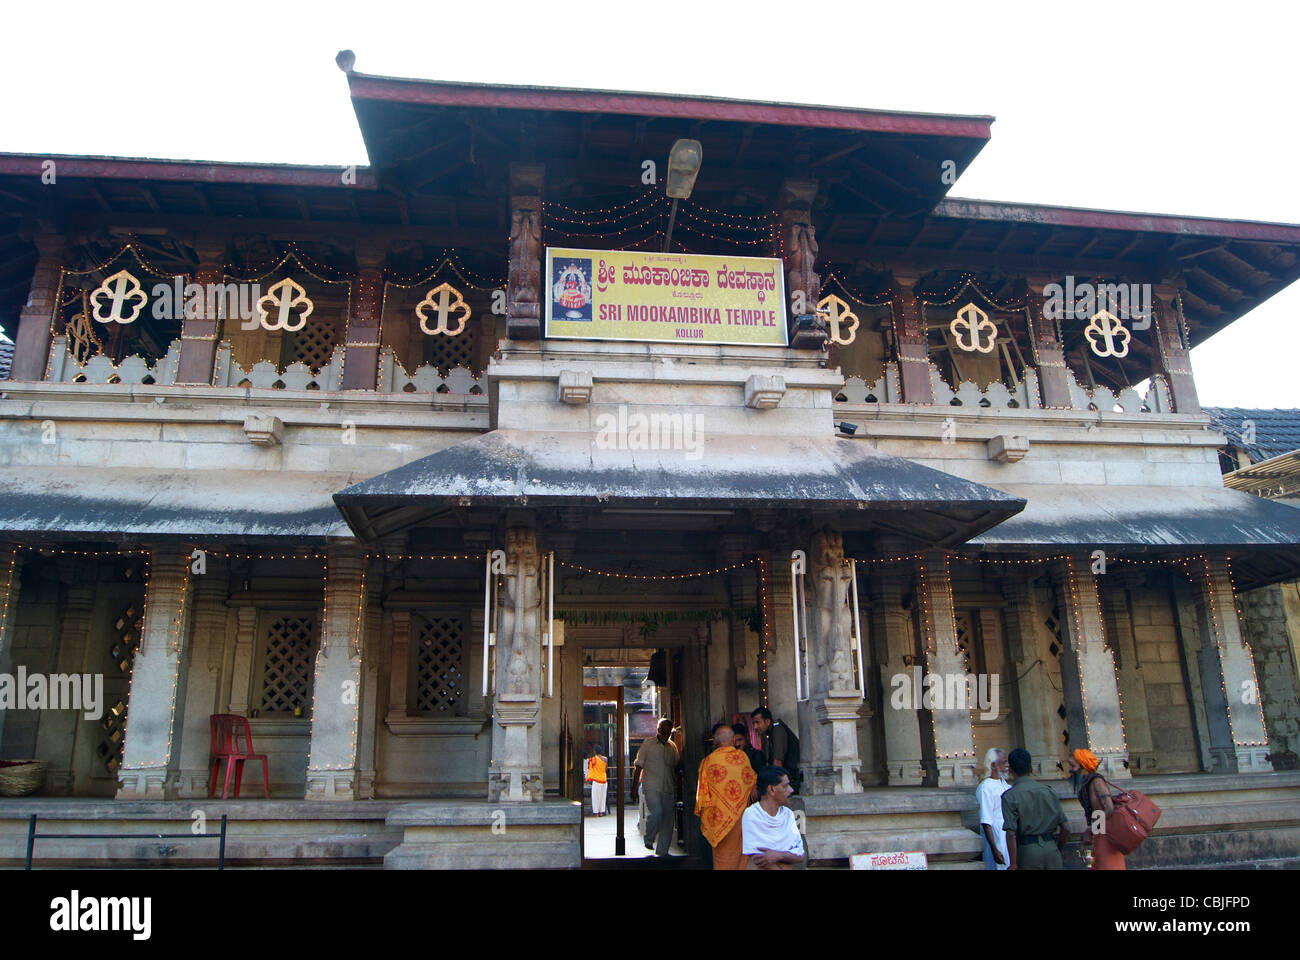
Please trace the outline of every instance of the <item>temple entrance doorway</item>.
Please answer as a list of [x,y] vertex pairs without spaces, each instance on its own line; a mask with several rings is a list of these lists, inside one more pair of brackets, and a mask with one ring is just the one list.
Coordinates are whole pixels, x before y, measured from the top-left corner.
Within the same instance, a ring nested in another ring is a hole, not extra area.
[[[564,703],[564,714],[582,717],[581,731],[575,731],[570,782],[576,785],[571,798],[581,800],[583,812],[583,867],[603,869],[653,869],[698,866],[709,863],[693,812],[697,770],[705,752],[711,713],[706,671],[708,625],[685,621],[662,628],[652,636],[642,636],[633,623],[620,626],[566,625],[563,655],[567,676],[582,683],[565,683],[565,692],[581,690],[582,703]],[[666,858],[645,847],[644,832],[651,816],[643,783],[634,801],[631,792],[634,761],[643,742],[655,739],[660,718],[671,720],[673,741],[682,759],[682,768],[673,775],[673,804],[664,828],[672,831]],[[594,753],[603,756],[606,776],[605,816],[596,816],[594,785],[586,780]],[[619,798],[623,806],[620,831]]]

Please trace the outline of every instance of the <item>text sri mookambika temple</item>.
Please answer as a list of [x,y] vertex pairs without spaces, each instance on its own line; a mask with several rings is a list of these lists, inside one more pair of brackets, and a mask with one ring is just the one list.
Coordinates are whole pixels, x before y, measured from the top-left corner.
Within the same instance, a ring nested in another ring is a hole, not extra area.
[[[584,751],[594,741],[583,703],[592,665],[655,662],[647,697],[681,729],[685,851],[709,861],[690,803],[713,725],[765,705],[799,733],[808,849],[814,862],[903,849],[955,864],[979,855],[971,795],[988,748],[1026,747],[1041,778],[1061,781],[1070,750],[1090,747],[1110,780],[1140,779],[1168,817],[1143,855],[1173,863],[1198,848],[1191,834],[1235,830],[1222,860],[1268,859],[1296,828],[1300,775],[1273,761],[1296,752],[1294,659],[1287,637],[1245,642],[1235,594],[1300,576],[1300,511],[1222,485],[1218,434],[1200,408],[1188,350],[1300,277],[1300,226],[961,200],[945,194],[989,138],[992,119],[611,92],[422,81],[362,75],[340,54],[371,166],[352,168],[0,154],[0,319],[16,343],[0,406],[0,672],[12,698],[31,698],[17,677],[100,676],[102,709],[0,709],[0,757],[44,760],[43,808],[66,822],[189,808],[210,794],[214,715],[242,717],[270,775],[250,761],[230,820],[254,824],[227,855],[249,863],[380,862],[388,866],[580,866]],[[32,802],[0,799],[0,820],[25,821]],[[21,824],[0,836],[0,859],[20,857]]]

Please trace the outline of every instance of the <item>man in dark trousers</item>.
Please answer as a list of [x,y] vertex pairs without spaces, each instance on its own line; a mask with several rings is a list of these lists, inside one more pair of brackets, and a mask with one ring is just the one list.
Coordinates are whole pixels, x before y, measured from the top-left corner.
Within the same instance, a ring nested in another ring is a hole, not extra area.
[[1014,780],[1012,786],[1002,794],[1001,800],[1009,859],[1008,870],[1035,870],[1064,869],[1061,854],[1068,839],[1067,818],[1059,799],[1051,788],[1031,776],[1032,758],[1026,749],[1016,748],[1007,758]]
[[762,749],[766,765],[781,767],[788,773],[791,786],[797,794],[803,777],[798,769],[799,757],[799,740],[783,721],[774,721],[770,709],[761,706],[752,712],[751,717],[754,727],[762,738]]

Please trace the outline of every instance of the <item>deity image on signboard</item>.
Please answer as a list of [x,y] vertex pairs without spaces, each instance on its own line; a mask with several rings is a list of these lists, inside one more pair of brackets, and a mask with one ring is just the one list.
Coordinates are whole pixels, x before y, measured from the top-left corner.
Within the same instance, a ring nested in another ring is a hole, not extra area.
[[573,258],[553,264],[552,307],[554,316],[573,321],[592,321],[592,294],[590,280],[592,269],[592,259]]

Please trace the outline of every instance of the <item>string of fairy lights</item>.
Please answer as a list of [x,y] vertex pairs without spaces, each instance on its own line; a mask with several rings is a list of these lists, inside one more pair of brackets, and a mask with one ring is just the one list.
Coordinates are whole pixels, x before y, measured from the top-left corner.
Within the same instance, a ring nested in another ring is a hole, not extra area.
[[[1114,652],[1105,644],[1103,608],[1094,580],[1091,590],[1096,616],[1086,625],[1080,604],[1085,588],[1084,578],[1076,570],[1077,553],[1027,558],[988,558],[934,550],[859,559],[859,564],[914,564],[921,589],[917,591],[919,623],[927,659],[934,663],[939,636],[931,605],[936,589],[947,605],[947,622],[952,628],[953,654],[969,672],[969,665],[957,639],[950,563],[1014,566],[1060,564],[1067,586],[1085,734],[1090,747],[1100,755],[1126,755],[1124,701],[1116,683],[1119,711],[1118,744],[1093,744],[1092,717],[1082,648],[1096,640],[1110,657],[1111,676],[1115,675]],[[283,552],[222,550],[186,546],[181,571],[177,572],[176,598],[166,632],[169,640],[166,654],[179,661],[185,631],[192,574],[191,559],[197,553],[233,561],[320,561],[322,569],[322,639],[314,677],[318,681],[334,630],[330,602],[329,552],[310,548]],[[768,703],[768,658],[770,634],[775,623],[769,561],[762,553],[737,562],[686,572],[654,573],[607,569],[556,559],[556,565],[579,573],[639,582],[675,581],[711,577],[755,566],[761,625],[759,641],[759,680],[761,703]],[[1237,601],[1230,554],[1224,557],[1225,576],[1217,578],[1209,554],[1187,557],[1151,558],[1109,557],[1107,562],[1178,568],[1205,599],[1221,666],[1237,661],[1229,659],[1218,592],[1226,584],[1235,613]],[[358,674],[362,655],[361,640],[366,608],[368,563],[374,560],[410,562],[483,562],[482,553],[437,553],[369,551],[356,553],[359,566],[355,596],[346,596],[355,608],[350,618],[349,659]],[[150,583],[157,551],[149,548],[86,549],[19,544],[10,546],[0,624],[6,624],[21,553],[82,558],[141,558],[144,562],[142,580]],[[167,744],[161,757],[132,761],[123,771],[165,768],[171,762],[179,663],[171,664],[171,698]],[[146,654],[148,639],[159,631],[150,618],[154,589],[146,589],[142,609],[141,654]],[[309,771],[349,770],[355,768],[356,736],[352,737],[350,758],[346,763],[309,763]],[[1226,684],[1227,669],[1221,668],[1219,680],[1231,730],[1239,730]],[[941,760],[969,760],[975,757],[974,742],[969,751],[941,752],[936,730],[935,757]],[[1234,738],[1234,747],[1265,747],[1268,741]],[[1266,728],[1260,697],[1254,696],[1260,731]],[[1252,657],[1247,657],[1252,682],[1258,691],[1257,673]],[[313,713],[320,695],[319,682],[313,683]],[[359,696],[352,697],[353,721],[359,710]],[[133,670],[128,698],[136,680]]]

